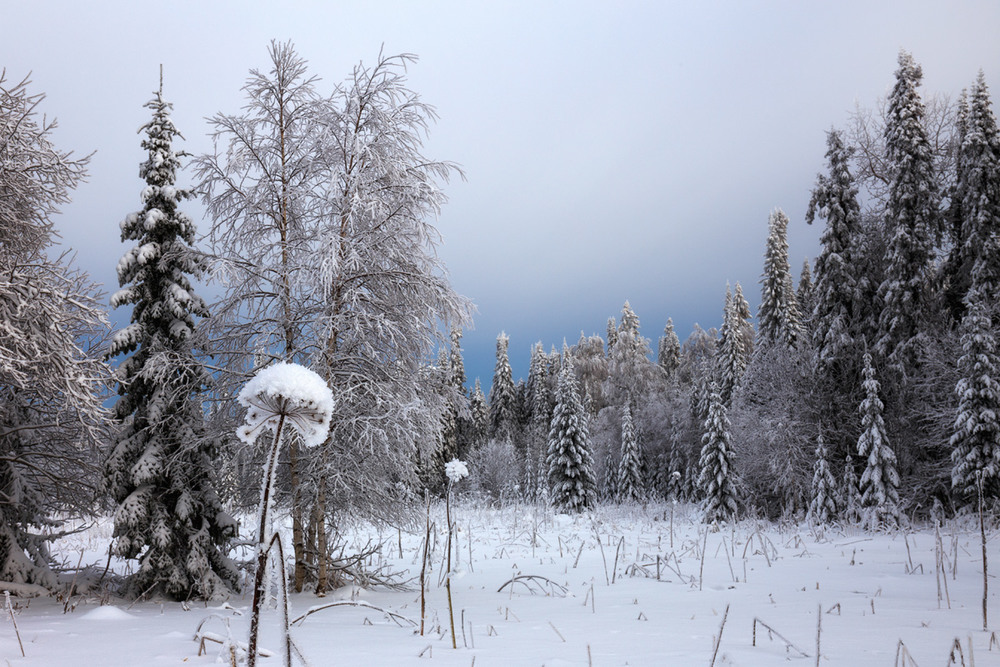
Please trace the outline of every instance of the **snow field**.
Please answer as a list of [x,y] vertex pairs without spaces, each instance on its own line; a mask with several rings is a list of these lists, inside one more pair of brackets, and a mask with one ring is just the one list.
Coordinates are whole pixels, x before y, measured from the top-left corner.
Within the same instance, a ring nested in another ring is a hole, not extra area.
[[[956,638],[961,641],[965,664],[970,664],[970,641],[976,666],[1000,664],[1000,649],[981,628],[982,566],[977,524],[968,518],[950,522],[940,530],[948,581],[938,602],[937,535],[928,526],[894,534],[868,534],[855,529],[815,531],[808,526],[745,520],[712,532],[699,523],[699,513],[692,506],[661,504],[599,508],[592,513],[570,516],[528,505],[489,509],[459,501],[452,509],[456,530],[452,585],[458,650],[452,649],[443,576],[446,536],[443,503],[432,507],[433,528],[424,637],[420,635],[419,574],[424,526],[399,531],[360,524],[341,527],[351,553],[371,543],[381,547],[365,563],[370,571],[401,572],[412,579],[409,591],[347,586],[322,599],[306,592],[292,597],[292,618],[317,606],[341,601],[343,605],[318,611],[293,628],[293,637],[312,665],[709,665],[722,626],[715,665],[816,664],[817,618],[822,621],[820,665],[894,665],[902,645],[919,665],[946,664]],[[204,619],[203,632],[214,635],[246,639],[251,591],[224,603],[131,603],[94,596],[73,598],[66,614],[63,601],[47,598],[17,601],[17,623],[27,656],[22,659],[9,617],[0,618],[0,659],[13,666],[215,664],[221,645],[206,641],[207,655],[199,656],[193,632]],[[84,563],[104,563],[109,530],[101,523],[91,531],[67,537],[59,546],[74,564],[84,549]],[[279,649],[279,615],[273,608],[263,613],[261,647]],[[1000,567],[1000,551],[994,537],[988,543],[989,558]],[[1000,615],[995,593],[990,593],[989,612]],[[388,610],[399,616],[395,622],[376,608]],[[281,664],[277,655],[259,664]]]

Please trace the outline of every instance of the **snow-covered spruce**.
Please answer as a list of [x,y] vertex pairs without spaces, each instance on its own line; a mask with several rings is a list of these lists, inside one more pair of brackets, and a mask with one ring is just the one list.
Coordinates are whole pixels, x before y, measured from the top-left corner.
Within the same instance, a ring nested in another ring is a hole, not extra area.
[[644,496],[643,483],[641,472],[641,455],[640,446],[633,421],[631,409],[627,404],[623,410],[621,433],[622,442],[617,481],[615,487],[617,498],[620,502],[637,502],[642,500]]
[[590,448],[587,418],[579,398],[576,379],[570,358],[566,351],[559,376],[556,404],[549,433],[546,463],[551,502],[558,508],[573,511],[580,511],[592,506],[596,500],[596,482],[593,469],[593,458]]
[[860,406],[862,418],[862,432],[857,444],[858,455],[867,461],[860,481],[862,513],[862,521],[869,529],[892,528],[899,524],[899,502],[898,489],[900,482],[896,467],[896,457],[887,440],[883,416],[883,404],[879,397],[880,385],[876,378],[871,355],[864,353],[864,383],[865,397]]
[[762,291],[761,302],[758,312],[758,333],[760,341],[766,345],[781,344],[790,348],[798,347],[804,336],[801,315],[792,283],[788,257],[787,228],[789,220],[786,214],[780,209],[775,208],[770,214],[768,227],[769,231],[766,246],[764,272],[761,279]]
[[834,520],[837,511],[836,500],[837,486],[829,465],[827,448],[821,432],[817,437],[817,441],[815,453],[814,474],[811,487],[811,497],[808,514],[811,520],[817,523],[826,524]]
[[516,426],[515,391],[508,353],[509,337],[502,331],[497,337],[496,348],[496,361],[494,374],[489,397],[490,421],[490,436],[499,439],[512,439]]
[[887,158],[892,176],[885,215],[888,235],[885,259],[887,264],[885,280],[879,286],[878,297],[883,306],[879,319],[879,334],[874,350],[894,365],[905,369],[912,364],[913,346],[920,332],[918,322],[930,299],[935,257],[935,245],[942,235],[943,218],[939,209],[939,193],[931,148],[924,123],[925,109],[917,89],[922,79],[922,70],[909,53],[901,52],[898,59],[899,67],[896,73],[896,82],[888,101],[888,114],[884,131]]
[[191,219],[178,209],[181,201],[193,196],[190,190],[175,186],[181,155],[173,150],[172,142],[179,134],[170,117],[171,105],[162,98],[162,86],[145,106],[153,111],[152,119],[142,129],[146,135],[141,145],[149,154],[139,171],[147,186],[142,190],[143,211],[128,215],[121,224],[121,241],[136,243],[122,256],[117,268],[121,290],[112,296],[112,307],[132,306],[131,323],[113,336],[110,355],[129,355],[118,365],[119,399],[113,410],[121,425],[105,465],[106,485],[116,503],[114,552],[120,557],[138,560],[138,567],[129,580],[129,590],[134,596],[154,588],[176,599],[219,596],[237,588],[239,576],[234,564],[224,555],[223,545],[236,534],[235,521],[224,511],[214,484],[216,445],[205,434],[201,396],[210,379],[191,347],[196,317],[208,315],[204,301],[194,293],[189,276],[198,274],[202,268],[192,251],[195,230]]
[[699,484],[705,496],[705,522],[723,521],[732,519],[737,511],[737,502],[732,467],[733,454],[729,441],[729,433],[730,425],[727,414],[727,409],[714,383],[710,385],[708,416],[704,425],[703,445],[699,465],[700,469]]

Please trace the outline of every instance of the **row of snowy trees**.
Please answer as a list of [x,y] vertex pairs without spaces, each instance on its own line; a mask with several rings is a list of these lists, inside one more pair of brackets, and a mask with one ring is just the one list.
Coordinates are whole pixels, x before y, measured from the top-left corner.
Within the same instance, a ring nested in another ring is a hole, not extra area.
[[[954,106],[934,100],[930,118],[919,93],[921,70],[908,53],[901,53],[894,87],[879,118],[859,110],[849,131],[828,133],[827,171],[817,177],[805,222],[825,221],[819,257],[804,264],[796,289],[788,262],[787,217],[779,208],[770,213],[755,333],[741,285],[726,290],[720,329],[697,328],[682,346],[669,322],[659,342],[656,364],[633,311],[626,302],[620,322],[609,321],[606,339],[585,336],[559,354],[533,346],[527,381],[512,383],[505,334],[498,339],[497,365],[488,404],[489,420],[473,418],[461,451],[487,468],[501,460],[518,486],[481,485],[487,493],[552,494],[553,501],[571,508],[593,501],[582,489],[571,500],[562,494],[565,464],[568,440],[563,422],[573,403],[561,393],[565,368],[573,368],[585,413],[576,428],[575,478],[594,480],[596,497],[626,501],[651,495],[706,500],[708,519],[731,517],[739,511],[808,516],[819,521],[861,521],[872,527],[897,525],[903,516],[930,512],[938,505],[957,510],[981,493],[995,498],[1000,454],[996,346],[1000,260],[997,251],[1000,204],[1000,146],[989,94],[982,74]],[[517,467],[497,451],[516,453]],[[484,401],[478,386],[472,404]]]

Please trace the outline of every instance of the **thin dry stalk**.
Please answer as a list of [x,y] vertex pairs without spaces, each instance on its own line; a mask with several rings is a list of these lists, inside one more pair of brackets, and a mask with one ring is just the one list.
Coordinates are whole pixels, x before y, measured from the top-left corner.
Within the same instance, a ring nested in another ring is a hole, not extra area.
[[616,552],[615,556],[614,565],[612,571],[611,584],[615,583],[617,571],[617,563],[619,558],[619,554],[622,549],[624,545],[624,536],[622,536],[619,541],[616,547]]
[[423,636],[425,631],[426,603],[425,593],[426,589],[426,572],[428,560],[428,550],[431,532],[430,515],[430,500],[428,491],[425,488],[426,516],[426,530],[423,548],[423,554],[420,578],[420,635]]
[[753,621],[752,640],[752,646],[756,646],[756,631],[757,625],[760,625],[767,630],[770,638],[777,637],[785,644],[786,650],[789,649],[795,650],[802,657],[809,657],[809,655],[800,649],[782,635],[760,619],[755,617]]
[[602,559],[606,581],[606,585],[610,587],[610,580],[608,574],[606,562],[606,558],[603,549],[603,545],[599,533],[598,533],[595,524],[594,529],[595,537],[597,541],[602,557]]
[[5,590],[4,595],[8,612],[10,616],[18,642],[22,657],[26,657],[22,642],[17,625],[13,607],[11,603],[9,591]]
[[707,546],[708,528],[706,527],[701,551],[701,555],[699,575],[699,591],[702,591],[703,581],[703,572],[706,552]]
[[718,635],[715,639],[712,658],[711,660],[710,667],[714,667],[720,645],[721,645],[722,634],[728,617],[729,605],[727,604],[720,626]]
[[566,639],[551,621],[549,621],[549,624],[556,633],[565,644],[566,640]]
[[819,667],[821,655],[821,637],[822,615],[822,607],[821,603],[818,605],[817,620],[816,649],[816,667]]

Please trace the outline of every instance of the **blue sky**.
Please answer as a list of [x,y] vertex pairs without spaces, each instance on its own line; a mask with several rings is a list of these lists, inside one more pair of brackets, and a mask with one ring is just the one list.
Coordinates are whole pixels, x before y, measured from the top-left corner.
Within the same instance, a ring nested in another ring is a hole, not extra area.
[[[856,102],[870,107],[891,88],[899,48],[909,49],[925,71],[924,92],[956,96],[982,69],[994,91],[1000,84],[1000,2],[581,2],[173,2],[7,2],[0,62],[11,80],[32,72],[33,91],[48,94],[41,110],[59,119],[59,148],[94,154],[89,178],[57,221],[66,246],[78,250],[78,263],[110,292],[117,288],[114,267],[125,248],[119,241],[118,222],[139,206],[140,127],[162,63],[167,97],[190,154],[208,149],[205,116],[238,111],[248,69],[266,66],[269,40],[290,40],[330,88],[359,61],[372,62],[380,53],[414,52],[421,60],[410,69],[409,85],[441,114],[426,143],[427,155],[461,163],[468,180],[452,182],[438,226],[445,239],[440,251],[458,291],[474,299],[479,312],[463,343],[468,374],[490,384],[496,334],[508,332],[515,377],[526,375],[529,347],[536,341],[558,346],[583,332],[604,334],[605,323],[629,299],[653,345],[670,316],[683,340],[697,321],[705,328],[719,324],[726,282],[741,282],[752,307],[756,308],[768,214],[777,205],[789,215],[790,258],[794,269],[817,252],[820,229],[805,226],[804,215],[816,173],[824,167],[825,131],[844,125]],[[205,229],[200,206],[186,210]]]

